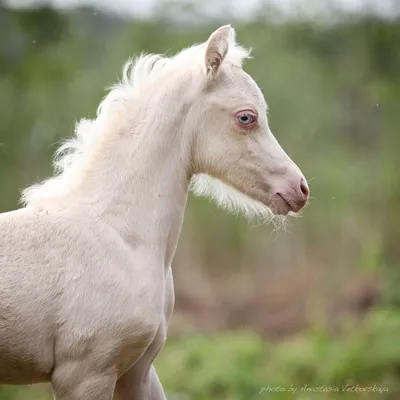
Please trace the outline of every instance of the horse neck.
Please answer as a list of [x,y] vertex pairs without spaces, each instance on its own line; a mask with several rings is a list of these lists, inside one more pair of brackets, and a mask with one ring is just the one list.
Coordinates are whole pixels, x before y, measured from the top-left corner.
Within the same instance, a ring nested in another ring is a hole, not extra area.
[[144,116],[146,123],[136,122],[136,116],[140,116],[144,109],[138,106],[133,114],[129,116],[130,123],[118,134],[106,137],[92,156],[97,162],[96,167],[87,169],[86,177],[82,182],[88,191],[92,187],[92,194],[88,197],[96,200],[90,206],[95,213],[103,218],[116,229],[123,238],[133,246],[142,245],[146,246],[163,258],[165,266],[170,265],[177,243],[182,225],[190,178],[190,158],[189,149],[184,145],[188,142],[182,139],[183,134],[181,125],[182,116],[175,106],[176,118],[169,118],[166,122],[158,112]]

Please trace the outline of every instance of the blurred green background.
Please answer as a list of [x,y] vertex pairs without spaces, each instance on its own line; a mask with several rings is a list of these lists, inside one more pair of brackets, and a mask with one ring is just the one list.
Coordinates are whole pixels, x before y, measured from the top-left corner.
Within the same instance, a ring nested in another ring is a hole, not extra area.
[[[195,5],[161,2],[156,13],[146,20],[102,12],[94,8],[82,7],[59,11],[42,5],[27,9],[13,9],[0,4],[0,212],[18,208],[20,189],[51,174],[51,157],[60,139],[72,134],[75,121],[82,117],[93,117],[106,87],[115,82],[126,59],[142,51],[171,54],[196,42],[205,41],[212,30],[225,23],[233,23],[240,43],[253,48],[254,59],[247,62],[245,68],[260,85],[269,103],[271,128],[282,145],[309,178],[312,199],[301,218],[292,219],[285,230],[275,231],[272,226],[258,226],[238,217],[227,215],[206,200],[190,198],[183,230],[173,267],[176,287],[176,306],[167,344],[155,363],[169,399],[207,400],[300,399],[400,399],[400,15],[380,18],[370,13],[348,14],[335,12],[328,18],[287,18],[271,6],[260,8],[253,18],[235,20],[231,17],[203,15]],[[48,386],[0,388],[0,400],[43,400],[52,398]]]

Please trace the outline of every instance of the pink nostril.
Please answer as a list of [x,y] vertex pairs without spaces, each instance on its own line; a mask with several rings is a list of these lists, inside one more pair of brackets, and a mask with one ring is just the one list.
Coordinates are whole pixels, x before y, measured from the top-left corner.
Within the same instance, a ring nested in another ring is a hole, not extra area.
[[300,189],[303,195],[307,198],[309,194],[309,189],[307,184],[304,178],[302,178],[300,184]]

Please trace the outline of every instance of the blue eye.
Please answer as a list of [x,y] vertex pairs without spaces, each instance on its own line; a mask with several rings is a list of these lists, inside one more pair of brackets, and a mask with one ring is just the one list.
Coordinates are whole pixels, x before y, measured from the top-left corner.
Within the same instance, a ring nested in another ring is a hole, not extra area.
[[256,120],[254,115],[250,113],[246,112],[244,112],[237,115],[237,120],[240,125],[247,126],[253,124]]

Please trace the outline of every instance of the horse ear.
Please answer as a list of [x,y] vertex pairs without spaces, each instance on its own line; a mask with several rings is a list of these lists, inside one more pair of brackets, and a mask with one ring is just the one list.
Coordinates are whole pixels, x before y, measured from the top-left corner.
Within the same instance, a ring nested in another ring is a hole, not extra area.
[[226,25],[219,28],[214,32],[210,36],[206,44],[205,63],[206,67],[207,75],[211,76],[215,76],[217,73],[223,60],[228,52],[229,46],[234,40],[234,29],[230,25]]

